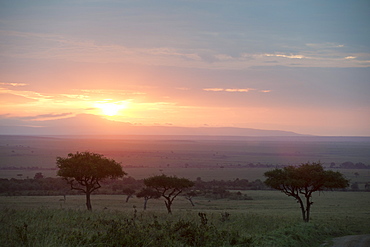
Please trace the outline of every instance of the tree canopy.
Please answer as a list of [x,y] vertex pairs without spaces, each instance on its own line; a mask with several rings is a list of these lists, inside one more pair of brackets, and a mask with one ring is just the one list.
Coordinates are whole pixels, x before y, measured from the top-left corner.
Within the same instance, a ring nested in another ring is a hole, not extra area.
[[171,206],[173,202],[174,199],[185,189],[192,187],[195,183],[185,178],[179,178],[175,176],[173,176],[173,177],[162,174],[162,175],[150,177],[146,179],[144,179],[144,184],[148,187],[152,188],[159,192],[162,197],[165,198],[165,203],[168,213],[172,213]]
[[101,187],[100,183],[103,179],[110,178],[112,179],[122,177],[127,174],[122,170],[121,165],[112,159],[109,159],[100,154],[93,153],[89,152],[78,152],[74,154],[69,153],[67,158],[57,157],[57,166],[59,169],[57,175],[64,178],[71,185],[71,189],[80,190],[86,194],[86,205],[88,210],[92,210],[90,197],[91,193]]
[[[311,201],[312,193],[316,191],[328,190],[342,188],[346,188],[349,184],[349,180],[345,179],[341,173],[329,170],[325,170],[320,162],[316,163],[306,163],[299,166],[288,166],[281,169],[275,169],[271,171],[265,172],[264,176],[267,177],[265,184],[270,187],[279,190],[287,195],[295,198],[300,205],[303,219],[306,223],[309,221],[311,205],[314,203]],[[305,199],[305,203],[301,197],[302,195]]]
[[126,204],[129,200],[135,193],[136,192],[135,189],[134,189],[130,187],[126,187],[122,189],[123,194],[127,196],[126,199]]
[[141,189],[142,190],[138,192],[136,196],[139,198],[144,198],[144,210],[146,210],[147,206],[147,204],[148,200],[153,198],[156,199],[160,198],[161,196],[161,194],[157,191],[149,187],[145,187]]

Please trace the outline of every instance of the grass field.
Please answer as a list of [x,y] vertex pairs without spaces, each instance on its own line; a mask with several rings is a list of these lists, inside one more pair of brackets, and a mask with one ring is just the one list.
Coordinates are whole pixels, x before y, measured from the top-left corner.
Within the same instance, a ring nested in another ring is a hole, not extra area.
[[[278,191],[244,191],[247,195],[252,197],[254,200],[228,200],[220,199],[216,200],[200,197],[194,197],[195,208],[191,206],[190,202],[181,196],[176,199],[173,206],[173,211],[184,211],[193,210],[247,212],[261,213],[267,215],[294,215],[299,219],[301,213],[298,205],[293,198],[289,197]],[[314,193],[313,198],[314,203],[311,216],[314,220],[318,220],[322,217],[334,217],[339,215],[352,216],[359,216],[359,218],[365,218],[370,219],[370,211],[367,209],[370,202],[369,192],[329,192],[318,192]],[[61,201],[62,196],[4,196],[0,197],[0,208],[22,209],[39,208],[85,210],[85,197],[82,195],[69,195],[65,202]],[[125,203],[126,196],[122,195],[92,195],[93,210],[98,211],[104,210],[113,211],[123,211],[132,210],[134,205],[140,211],[143,204],[143,199],[131,198],[128,203]],[[163,199],[153,200],[148,201],[148,211],[166,212]]]
[[[134,197],[126,204],[124,195],[92,195],[93,212],[87,212],[85,208],[85,198],[81,195],[68,195],[65,202],[62,196],[0,196],[0,246],[270,246],[320,246],[324,241],[333,237],[351,234],[370,234],[369,192],[323,192],[314,194],[310,223],[302,223],[300,208],[295,200],[277,191],[243,191],[254,200],[211,200],[201,197],[194,198],[194,207],[184,198],[180,196],[174,202],[172,215],[167,215],[163,200],[149,200],[147,211],[142,210],[143,200]],[[263,173],[272,168],[245,168],[248,163],[275,164],[297,164],[320,161],[326,165],[348,161],[370,164],[370,140],[365,138],[289,138],[285,139],[247,138],[243,140],[197,140],[87,139],[82,139],[0,136],[0,167],[38,167],[44,170],[30,169],[0,170],[0,178],[33,178],[36,172],[42,172],[45,177],[55,177],[55,160],[57,156],[66,156],[69,152],[88,151],[100,153],[121,162],[129,176],[140,179],[159,174],[174,175],[194,180],[199,176],[203,181],[245,179],[252,181],[259,179],[264,180]],[[370,169],[341,169],[340,172],[353,182],[358,182],[360,189],[364,189],[364,184],[370,181]]]
[[[199,176],[203,181],[224,180],[246,179],[252,181],[259,179],[263,182],[265,180],[264,173],[273,168],[221,168],[217,167],[213,168],[209,167],[190,168],[178,167],[152,167],[132,168],[124,167],[124,171],[128,173],[128,175],[136,179],[143,179],[155,175],[159,175],[163,173],[170,176],[174,175],[180,177],[184,177],[193,181],[195,181]],[[364,190],[365,184],[370,182],[370,169],[334,169],[332,170],[341,172],[351,183],[358,182],[360,190]],[[41,172],[46,177],[56,177],[56,170],[0,170],[0,178],[19,178],[17,179],[33,178],[36,172]],[[22,174],[22,176],[17,176],[17,174]]]
[[[140,244],[142,239],[147,239],[148,234],[154,238],[159,234],[164,234],[167,246],[315,246],[332,237],[350,234],[361,234],[370,233],[370,213],[368,209],[370,198],[367,192],[328,192],[314,194],[311,223],[302,223],[299,207],[294,200],[277,191],[246,191],[254,200],[239,201],[217,200],[209,200],[205,198],[195,198],[195,208],[181,196],[175,200],[173,207],[173,215],[168,215],[162,200],[150,200],[146,211],[142,210],[143,201],[133,197],[128,203],[124,202],[124,196],[96,195],[92,196],[93,212],[86,212],[84,202],[84,196],[68,196],[65,202],[59,200],[63,197],[0,197],[0,226],[3,230],[0,234],[0,246],[59,246],[80,246],[116,246],[112,245],[97,244],[114,231],[129,234],[124,230],[129,226],[136,235],[130,241],[126,242],[126,246],[160,246],[163,242],[154,240]],[[221,233],[228,238],[218,245],[212,240],[203,239],[207,234],[217,237]],[[197,216],[199,212],[204,213],[208,221],[206,226],[202,225],[201,217]],[[190,236],[198,241],[206,241],[199,245],[192,245],[188,238]],[[173,236],[176,232],[179,225],[183,232],[178,236]],[[135,226],[131,225],[131,221],[135,221]],[[225,211],[230,215],[225,217]],[[160,227],[166,225],[166,230]],[[171,228],[173,232],[166,232]],[[119,223],[119,228],[114,228]]]
[[[128,175],[136,179],[142,179],[149,176],[162,174],[173,175],[194,180],[199,176],[205,181],[214,180],[222,180],[247,179],[251,181],[258,179],[264,180],[263,173],[269,169],[245,167],[249,164],[258,164],[285,165],[319,161],[328,166],[333,162],[338,165],[345,161],[360,162],[370,165],[370,138],[305,137],[273,138],[246,138],[236,140],[186,139],[182,140],[166,139],[126,139],[66,138],[37,137],[17,136],[0,136],[0,169],[6,167],[15,167],[19,169],[6,169],[0,170],[0,178],[17,178],[22,179],[34,177],[35,173],[42,172],[45,177],[56,177],[55,162],[57,156],[65,157],[69,152],[84,151],[90,151],[100,153],[121,163]],[[342,173],[353,182],[360,182],[360,187],[370,181],[370,170],[340,169]],[[35,166],[41,169],[28,169]]]

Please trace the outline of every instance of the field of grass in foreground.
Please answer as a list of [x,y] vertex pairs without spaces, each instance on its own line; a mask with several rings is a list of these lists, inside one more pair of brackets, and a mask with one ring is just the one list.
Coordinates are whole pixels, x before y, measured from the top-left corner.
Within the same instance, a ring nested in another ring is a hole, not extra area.
[[147,212],[142,210],[142,200],[134,198],[125,204],[123,196],[96,195],[92,197],[93,212],[89,212],[84,209],[84,196],[67,196],[66,202],[59,201],[60,197],[0,197],[0,229],[0,246],[318,246],[327,239],[338,236],[370,233],[370,226],[368,206],[370,201],[369,194],[365,192],[326,192],[322,194],[314,193],[314,204],[312,210],[312,218],[310,223],[303,223],[300,216],[299,208],[294,200],[276,191],[246,191],[254,199],[250,201],[209,200],[201,197],[194,199],[196,206],[192,208],[188,201],[181,197],[175,200],[172,216],[167,214],[162,200],[149,200]]

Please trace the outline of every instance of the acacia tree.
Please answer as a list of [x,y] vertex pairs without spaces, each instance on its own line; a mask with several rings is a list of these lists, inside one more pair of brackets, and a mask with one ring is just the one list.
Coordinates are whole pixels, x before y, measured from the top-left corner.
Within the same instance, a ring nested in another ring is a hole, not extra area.
[[193,197],[197,196],[197,193],[193,190],[189,190],[191,191],[187,191],[184,196],[191,204],[192,206],[196,206],[195,205],[192,200],[193,198]]
[[91,193],[101,187],[100,182],[107,178],[115,179],[116,178],[122,177],[127,174],[122,170],[121,165],[112,159],[109,159],[99,154],[88,152],[78,152],[74,154],[69,153],[67,158],[57,157],[57,166],[59,169],[57,175],[65,179],[70,185],[72,189],[81,191],[86,194],[86,205],[88,210],[92,211],[91,200]]
[[146,187],[144,188],[142,188],[141,191],[138,192],[136,196],[139,198],[144,198],[144,209],[145,211],[147,207],[147,203],[149,199],[157,199],[161,197],[161,195],[158,191],[151,189],[153,188]]
[[168,212],[170,214],[172,213],[171,208],[171,206],[175,198],[185,189],[192,187],[194,184],[193,182],[185,178],[178,178],[175,176],[171,177],[163,174],[158,176],[153,176],[144,180],[144,184],[148,187],[155,189],[165,200],[165,204]]
[[345,179],[341,173],[332,171],[325,171],[321,163],[306,163],[299,166],[288,166],[281,169],[276,169],[263,173],[266,178],[265,184],[270,187],[279,190],[287,195],[295,198],[300,205],[303,219],[305,222],[309,222],[311,205],[313,204],[311,198],[312,192],[338,188],[346,188],[349,184],[349,180]]
[[125,187],[127,188],[123,188],[122,193],[123,191],[123,194],[127,196],[126,199],[126,203],[128,202],[131,197],[133,197],[133,195],[134,195],[136,191],[132,188],[130,187]]

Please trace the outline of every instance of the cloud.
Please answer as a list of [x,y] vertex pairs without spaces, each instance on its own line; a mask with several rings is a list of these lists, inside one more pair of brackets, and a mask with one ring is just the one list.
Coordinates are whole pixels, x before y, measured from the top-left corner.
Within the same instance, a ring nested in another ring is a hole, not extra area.
[[263,54],[264,56],[269,57],[280,57],[284,58],[297,59],[301,59],[306,58],[305,56],[301,55],[297,55],[289,54],[291,55],[279,54]]
[[19,119],[30,121],[38,121],[53,120],[68,117],[70,117],[74,115],[72,112],[67,112],[69,113],[65,113],[55,114],[54,113],[48,114],[43,114],[32,116],[22,117]]
[[37,101],[36,100],[13,94],[9,93],[1,93],[0,91],[0,104],[3,106],[7,105],[12,107],[17,104],[25,104],[33,102]]
[[[369,67],[368,59],[362,59],[362,63],[351,57],[367,57],[368,54],[359,54],[353,53],[355,47],[345,47],[344,45],[336,43],[308,43],[294,48],[295,52],[287,53],[278,50],[271,52],[248,53],[242,52],[238,54],[234,52],[227,54],[224,50],[207,48],[189,47],[176,47],[148,45],[143,47],[127,46],[123,43],[117,44],[100,42],[98,43],[93,40],[60,35],[38,33],[7,31],[0,31],[0,35],[4,36],[8,42],[0,49],[0,55],[21,59],[24,58],[53,59],[77,62],[98,63],[128,63],[132,64],[194,68],[217,69],[230,69],[237,70],[249,68],[253,66],[268,66],[268,63],[274,63],[278,65],[292,67]],[[294,60],[300,60],[300,63],[291,63],[292,58]],[[351,53],[345,51],[351,48]],[[24,84],[13,84],[19,86]]]
[[63,96],[70,99],[85,100],[89,100],[90,97],[88,95],[78,94],[60,94],[60,96]]
[[6,94],[10,94],[26,98],[31,100],[44,101],[44,102],[47,101],[51,99],[51,96],[45,95],[34,91],[20,90],[15,90],[11,89],[3,88],[0,87],[0,93]]
[[273,90],[261,90],[253,88],[204,88],[203,91],[212,92],[221,92],[238,93],[247,93],[251,91],[254,91],[264,93],[268,93],[272,91]]
[[308,43],[305,45],[311,48],[318,49],[338,48],[341,48],[346,47],[344,45],[335,43],[325,42],[327,43]]
[[122,96],[137,95],[144,95],[148,94],[146,92],[131,90],[110,89],[83,89],[77,90],[77,89],[73,91],[84,93],[84,97],[88,97],[92,95],[100,95],[98,96],[105,95],[118,95]]
[[230,92],[232,93],[237,92],[241,92],[245,93],[256,90],[257,89],[251,88],[205,88],[202,90],[212,92]]
[[192,53],[183,53],[178,51],[178,50],[172,48],[160,47],[162,48],[144,49],[138,49],[143,53],[145,53],[157,56],[157,55],[162,56],[162,55],[167,56],[176,56],[185,58],[191,60],[200,60],[200,56],[196,54]]
[[220,88],[205,88],[202,90],[206,91],[210,91],[215,92],[223,91],[226,89]]
[[225,89],[226,92],[248,92],[252,90],[256,90],[251,88],[247,88],[245,89]]
[[19,83],[9,82],[11,83],[5,82],[0,82],[0,85],[9,86],[15,87],[22,86],[26,86],[29,84],[23,83]]

